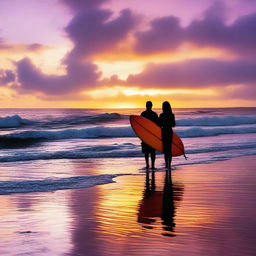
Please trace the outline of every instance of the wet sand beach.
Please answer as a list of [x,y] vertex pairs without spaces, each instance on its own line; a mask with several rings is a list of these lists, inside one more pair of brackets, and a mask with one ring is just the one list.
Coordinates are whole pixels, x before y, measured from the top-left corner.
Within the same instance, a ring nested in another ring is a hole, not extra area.
[[[206,164],[179,166],[168,176],[164,170],[160,168],[153,173],[143,170],[144,162],[143,158],[128,158],[92,160],[53,160],[52,164],[44,165],[45,161],[39,161],[39,165],[45,168],[44,172],[53,168],[61,175],[61,170],[66,168],[72,171],[73,176],[111,174],[130,174],[116,177],[112,183],[81,189],[71,189],[48,192],[20,193],[0,196],[0,237],[1,241],[0,250],[0,255],[86,255],[90,256],[113,255],[203,255],[214,256],[218,255],[233,256],[244,255],[251,256],[256,254],[255,236],[256,232],[256,213],[255,209],[256,189],[255,156],[247,156]],[[23,162],[20,167],[29,168],[29,162]],[[157,165],[162,166],[161,160],[157,160]]]

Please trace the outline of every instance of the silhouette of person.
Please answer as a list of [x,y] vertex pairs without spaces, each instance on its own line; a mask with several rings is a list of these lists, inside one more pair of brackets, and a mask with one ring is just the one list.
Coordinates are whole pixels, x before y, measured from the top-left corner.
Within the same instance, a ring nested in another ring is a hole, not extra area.
[[[174,190],[172,182],[172,178],[169,172],[166,172],[165,179],[163,194],[162,209],[162,213],[161,217],[162,221],[163,229],[167,231],[174,232],[175,223],[174,222],[175,211],[174,196]],[[176,190],[178,189],[176,188],[175,188]],[[175,198],[176,200],[178,199],[176,198]]]
[[[149,153],[151,156],[151,168],[154,169],[155,167],[155,160],[156,156],[155,149],[154,149],[145,143],[143,142],[141,143],[142,147],[142,152],[143,152],[145,156],[146,167],[148,170],[149,166]],[[158,125],[159,124],[159,120],[158,116],[156,112],[152,111],[152,107],[153,105],[151,101],[147,101],[146,104],[146,111],[143,111],[140,115],[152,121]]]
[[151,180],[150,179],[150,174],[148,168],[146,171],[145,187],[142,200],[141,200],[138,213],[138,222],[145,224],[144,227],[148,228],[152,227],[147,225],[153,224],[155,221],[154,217],[159,217],[161,214],[161,208],[160,204],[161,200],[159,200],[162,196],[162,192],[158,191],[155,191],[155,172],[153,169]]
[[152,176],[151,181],[149,170],[147,170],[145,180],[145,187],[142,200],[140,201],[138,209],[138,222],[143,224],[143,227],[150,229],[154,228],[154,224],[159,217],[162,221],[162,226],[163,230],[172,233],[164,233],[164,235],[174,236],[175,218],[175,212],[177,207],[179,203],[182,199],[184,188],[183,184],[177,183],[172,184],[172,178],[170,172],[166,172],[165,177],[164,183],[164,187],[162,191],[156,191],[155,178],[155,171],[152,171]]
[[163,149],[165,161],[165,165],[168,170],[171,170],[172,154],[171,148],[173,136],[173,132],[172,127],[175,127],[176,123],[175,121],[175,117],[172,111],[171,105],[168,101],[164,101],[166,102],[163,102],[162,107],[163,113],[160,114],[159,118],[159,122],[161,129],[162,135]]

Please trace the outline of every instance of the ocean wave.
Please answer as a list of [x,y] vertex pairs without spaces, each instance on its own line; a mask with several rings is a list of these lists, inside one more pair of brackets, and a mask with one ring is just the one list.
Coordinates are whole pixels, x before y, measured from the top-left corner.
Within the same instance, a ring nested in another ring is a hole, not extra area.
[[33,121],[21,118],[19,115],[12,115],[14,116],[0,117],[0,128],[12,128],[19,127],[25,125],[29,125],[33,123]]
[[123,119],[128,118],[128,116],[119,114],[117,113],[102,113],[104,114],[88,115],[76,115],[61,117],[56,117],[52,116],[50,117],[32,120],[25,119],[21,117],[18,115],[9,116],[0,118],[0,128],[16,128],[27,125],[33,125],[36,127],[53,129],[66,127],[80,125],[96,124],[100,123],[117,121]]
[[207,117],[189,118],[176,120],[177,126],[234,126],[250,124],[256,124],[256,116],[213,116],[211,117]]
[[186,150],[186,154],[198,154],[203,153],[220,152],[234,150],[245,150],[256,149],[256,142],[238,142],[234,143],[219,143],[213,144],[210,146],[203,146]]
[[[140,157],[144,155],[141,152],[140,141],[136,144],[132,143],[116,143],[108,145],[88,146],[78,149],[76,147],[58,151],[46,151],[34,148],[32,151],[31,149],[25,150],[20,150],[3,152],[0,158],[0,162],[14,162],[23,161],[42,160],[65,159],[77,159],[100,158],[109,158],[132,157]],[[246,142],[224,143],[215,143],[211,145],[207,146],[202,145],[200,146],[191,146],[187,149],[185,143],[185,151],[187,156],[190,156],[203,153],[205,154],[210,153],[214,153],[227,151],[242,150],[243,152],[247,152],[255,149],[256,153],[256,142],[252,142],[244,141]]]
[[[130,126],[109,127],[103,126],[98,126],[94,127],[80,129],[69,129],[54,131],[43,131],[38,130],[36,131],[30,131],[16,132],[3,135],[0,135],[0,143],[12,142],[16,140],[17,142],[21,140],[52,140],[75,139],[80,139],[103,138],[110,138],[133,137],[137,137]],[[223,127],[205,128],[195,127],[184,129],[175,129],[175,131],[180,137],[184,138],[201,137],[214,136],[226,134],[239,134],[256,133],[256,126],[249,126],[247,127]]]
[[[35,192],[43,192],[64,189],[84,188],[106,183],[113,182],[111,179],[119,175],[127,175],[131,173],[128,170],[128,173],[115,175],[101,175],[93,179],[88,178],[88,176],[66,178],[58,179],[49,179],[40,181],[36,180],[18,181],[0,181],[0,194],[22,193]],[[219,147],[219,151],[216,154],[217,148],[212,147],[201,149],[193,149],[188,152],[186,161],[183,157],[178,157],[174,159],[173,166],[200,164],[221,161],[242,156],[256,155],[256,148],[252,146],[238,147],[230,145],[225,147]],[[39,154],[32,157],[27,154],[21,154],[19,158],[17,156],[12,159],[10,155],[6,160],[11,161],[42,160],[54,160],[57,155],[59,159],[65,159],[69,157],[73,159],[81,159],[85,158],[85,150],[84,153],[79,155],[77,152],[69,153],[58,152],[57,154],[50,154],[45,158],[46,154],[42,155]],[[135,150],[131,150],[128,152],[124,150],[123,151],[107,152],[102,151],[99,153],[90,154],[90,158],[101,158],[142,157],[141,151]],[[157,158],[162,157],[161,153]],[[0,163],[3,159],[1,156]]]
[[37,180],[5,181],[0,181],[0,195],[3,195],[17,193],[43,192],[46,192],[67,189],[71,189],[86,188],[95,186],[114,182],[112,179],[122,174],[109,175],[105,175],[89,176],[80,176],[65,178],[54,178],[41,180]]
[[128,118],[127,116],[116,113],[102,113],[104,114],[90,115],[76,115],[61,117],[53,117],[42,120],[39,123],[41,127],[49,127],[53,128],[65,126],[72,126],[90,124],[94,124],[106,122],[116,121],[121,119]]
[[50,140],[73,139],[84,139],[97,138],[128,137],[135,137],[135,134],[130,126],[118,127],[113,127],[98,126],[94,127],[80,129],[70,129],[55,131],[31,131],[17,132],[4,135],[0,135],[0,141],[8,139],[11,140],[15,139],[20,140]]
[[204,137],[208,137],[221,135],[236,134],[245,134],[256,133],[256,126],[251,126],[253,127],[233,127],[213,128],[202,128],[196,127],[185,129],[177,129],[176,131],[178,135],[182,138]]
[[[54,129],[61,129],[66,128],[71,126],[88,125],[94,125],[102,123],[113,122],[123,119],[128,119],[129,116],[116,113],[102,113],[104,114],[86,115],[76,115],[61,117],[49,117],[35,120],[31,120],[25,119],[17,115],[9,116],[0,118],[0,128],[13,128],[28,125],[32,125],[41,129],[43,128]],[[229,115],[227,116],[207,116],[202,117],[190,118],[178,119],[176,120],[177,126],[188,126],[192,127],[197,126],[211,127],[216,126],[232,126],[245,125],[256,124],[256,116],[250,115],[245,116],[243,115]]]
[[12,162],[25,161],[40,160],[63,159],[74,159],[97,158],[106,158],[129,157],[134,157],[141,156],[141,149],[137,145],[130,143],[123,143],[121,144],[117,144],[98,146],[85,147],[81,149],[77,149],[71,150],[71,149],[52,152],[48,152],[35,149],[26,151],[27,150],[18,150],[14,152],[7,152],[7,154],[2,154],[0,157],[0,162]]

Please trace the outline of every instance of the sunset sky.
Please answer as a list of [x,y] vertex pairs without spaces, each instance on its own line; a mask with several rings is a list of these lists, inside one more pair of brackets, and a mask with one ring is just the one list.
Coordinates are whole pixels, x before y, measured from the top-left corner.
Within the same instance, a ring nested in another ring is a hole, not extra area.
[[152,100],[155,107],[160,107],[163,100],[171,101],[173,107],[256,107],[256,0],[198,0],[194,1],[182,0],[42,0],[2,0],[0,4],[0,107],[28,107],[101,108],[144,107],[145,101]]

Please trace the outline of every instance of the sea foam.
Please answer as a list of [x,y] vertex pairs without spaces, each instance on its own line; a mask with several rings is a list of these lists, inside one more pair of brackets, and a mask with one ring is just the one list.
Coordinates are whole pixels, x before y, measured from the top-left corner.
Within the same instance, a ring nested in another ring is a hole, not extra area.
[[90,187],[114,182],[113,178],[124,174],[108,175],[86,176],[80,176],[65,178],[53,178],[41,180],[36,180],[0,181],[0,195],[19,193],[42,192],[46,192],[67,189],[71,189],[86,188]]
[[176,121],[178,127],[179,126],[234,126],[248,124],[256,124],[256,116],[210,116],[212,117],[207,117],[189,118],[181,119]]

